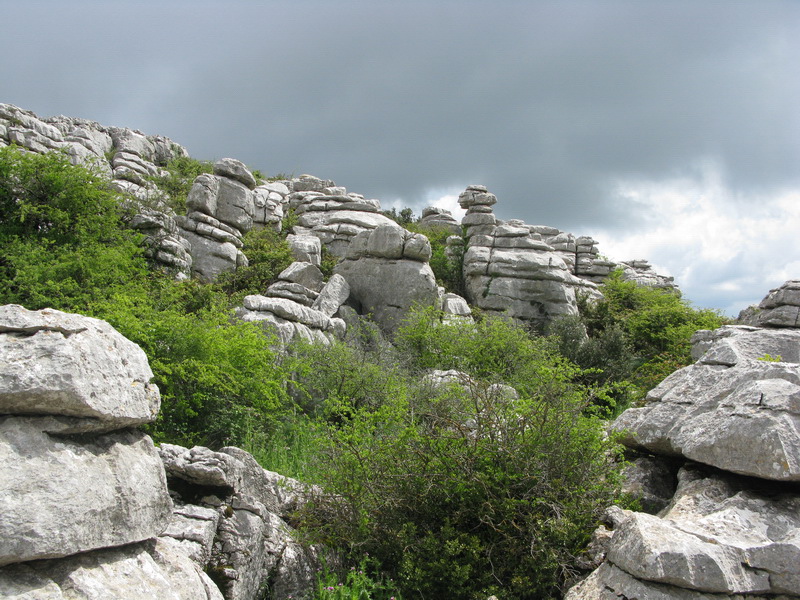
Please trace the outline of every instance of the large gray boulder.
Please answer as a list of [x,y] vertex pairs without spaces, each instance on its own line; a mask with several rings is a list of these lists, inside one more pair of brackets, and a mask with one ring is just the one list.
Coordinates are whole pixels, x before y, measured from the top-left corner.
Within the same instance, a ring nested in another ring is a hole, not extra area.
[[174,541],[169,539],[158,539],[117,548],[97,550],[57,560],[38,561],[0,568],[0,597],[21,600],[139,600],[147,599],[170,600],[223,600],[222,594],[206,573],[188,558]]
[[[797,566],[800,555],[800,498],[794,493],[775,494],[775,490],[761,491],[754,482],[716,474],[710,475],[698,469],[685,469],[679,474],[680,484],[670,506],[658,517],[641,513],[629,513],[616,528],[609,544],[606,563],[567,595],[567,599],[632,597],[673,599],[732,598],[747,594],[747,598],[776,594],[800,595],[800,577]],[[616,595],[609,596],[605,590],[613,590]]]
[[800,327],[800,280],[789,280],[777,288],[771,290],[757,307],[751,307],[742,312],[739,317],[739,322],[750,325],[766,327],[787,327],[796,328]]
[[[700,339],[707,349],[698,362],[673,373],[649,393],[645,407],[628,409],[613,423],[613,429],[621,433],[623,444],[656,453],[684,457],[731,472],[780,481],[800,481],[800,344],[800,331],[759,329],[745,326],[726,326]],[[779,357],[781,362],[770,360]]]
[[430,257],[430,246],[426,237],[389,226],[358,234],[351,243],[346,258],[335,267],[334,272],[346,280],[350,288],[350,300],[358,304],[360,314],[368,315],[387,333],[393,333],[406,317],[414,306],[433,306],[438,302],[439,295],[435,277],[427,261]]
[[0,418],[0,490],[0,565],[37,559],[59,557],[104,547],[128,544],[157,536],[167,525],[172,509],[163,468],[150,438],[142,433],[128,430],[91,436],[70,437],[67,432],[83,429],[75,419],[60,417],[6,416]]
[[82,417],[78,425],[85,430],[110,430],[148,422],[154,419],[160,407],[160,395],[157,387],[151,382],[153,375],[144,352],[135,344],[125,338],[104,321],[50,309],[31,311],[17,305],[0,306],[0,414],[48,414]]

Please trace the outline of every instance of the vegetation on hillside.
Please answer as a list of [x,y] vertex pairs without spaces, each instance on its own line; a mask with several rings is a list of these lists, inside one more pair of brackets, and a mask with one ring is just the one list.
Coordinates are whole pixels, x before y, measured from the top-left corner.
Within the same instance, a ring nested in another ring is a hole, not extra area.
[[[211,446],[238,445],[254,453],[265,467],[321,484],[334,500],[318,499],[300,516],[313,535],[348,552],[356,563],[370,564],[370,576],[348,578],[348,585],[403,598],[556,598],[605,506],[618,499],[614,441],[605,437],[600,419],[639,397],[644,386],[688,360],[688,336],[697,328],[716,327],[721,321],[717,313],[693,310],[676,295],[638,287],[613,276],[604,287],[604,300],[581,305],[581,317],[556,323],[551,337],[536,336],[504,319],[483,317],[473,324],[444,325],[434,309],[416,310],[389,344],[369,322],[349,330],[348,339],[327,346],[299,344],[277,353],[274,339],[260,327],[231,319],[231,313],[244,294],[261,292],[292,259],[282,233],[265,230],[250,232],[244,242],[250,265],[213,283],[179,282],[146,267],[138,234],[127,227],[126,202],[100,176],[57,153],[38,156],[9,146],[0,150],[0,303],[18,303],[30,309],[49,307],[105,319],[145,350],[162,394],[162,414],[148,429],[158,442]],[[459,291],[460,270],[444,257],[446,232],[422,231],[431,238],[434,272],[449,289]],[[429,377],[433,369],[458,371],[451,381],[439,384]],[[180,177],[190,178],[196,165],[186,163]],[[183,197],[185,182],[175,186],[175,198]]]

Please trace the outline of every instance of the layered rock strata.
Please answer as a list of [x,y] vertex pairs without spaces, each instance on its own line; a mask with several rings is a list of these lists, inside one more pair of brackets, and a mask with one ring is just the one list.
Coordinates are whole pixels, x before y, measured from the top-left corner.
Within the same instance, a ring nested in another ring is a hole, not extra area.
[[317,266],[308,262],[295,262],[282,272],[275,283],[271,284],[264,295],[249,295],[244,298],[243,306],[236,311],[237,318],[247,322],[258,322],[276,333],[282,346],[296,338],[327,344],[335,337],[343,338],[346,331],[345,321],[335,316],[340,307],[350,296],[350,288],[347,281],[340,275],[333,275],[326,284],[323,279],[323,275]]
[[466,247],[463,257],[463,272],[468,301],[486,311],[505,314],[511,317],[536,324],[541,324],[560,316],[577,314],[576,291],[592,295],[598,295],[595,285],[573,275],[569,266],[553,247],[543,241],[535,228],[516,220],[502,222],[495,217],[492,207],[498,200],[483,186],[469,186],[459,197],[459,205],[468,211],[462,222],[465,231]]
[[154,597],[179,600],[221,600],[221,594],[202,571],[168,541],[156,539],[169,522],[172,508],[163,467],[150,437],[129,427],[155,419],[161,400],[144,353],[103,321],[48,309],[34,312],[15,305],[0,306],[0,462],[0,596],[12,598],[69,599],[132,598]]
[[800,280],[789,280],[777,288],[771,290],[758,306],[745,309],[739,316],[738,321],[743,324],[765,327],[784,327],[795,328],[800,327]]
[[[649,393],[645,407],[628,409],[612,425],[629,448],[654,454],[649,460],[659,464],[659,455],[684,463],[675,495],[657,515],[629,512],[615,520],[613,532],[603,532],[605,562],[566,595],[567,600],[600,600],[635,597],[662,600],[698,600],[800,598],[800,495],[795,484],[800,478],[800,330],[787,328],[781,310],[776,313],[780,327],[726,326],[714,331],[698,331],[693,338],[695,363],[672,374]],[[794,282],[790,282],[771,292],[762,304],[768,308],[788,306]],[[640,494],[646,498],[652,483],[640,479]]]
[[414,306],[434,306],[439,298],[439,289],[429,264],[431,249],[428,239],[422,235],[409,232],[395,225],[383,225],[373,230],[365,230],[355,236],[349,246],[345,258],[335,267],[334,272],[346,280],[350,288],[350,302],[361,315],[369,315],[385,333],[392,334]]

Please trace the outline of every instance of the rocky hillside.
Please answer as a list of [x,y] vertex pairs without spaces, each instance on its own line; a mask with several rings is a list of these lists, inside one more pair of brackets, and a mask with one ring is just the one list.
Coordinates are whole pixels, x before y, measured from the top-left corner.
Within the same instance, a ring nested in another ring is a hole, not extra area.
[[[255,177],[238,159],[221,159],[214,164],[212,173],[198,175],[180,212],[167,208],[165,195],[156,182],[172,159],[187,156],[185,148],[166,138],[65,116],[43,118],[12,105],[0,104],[0,145],[14,144],[34,152],[64,151],[74,163],[91,163],[109,176],[116,188],[136,199],[140,210],[132,225],[146,234],[151,258],[180,277],[194,276],[207,281],[248,262],[241,250],[243,235],[255,227],[280,227],[284,216],[291,212],[297,220],[288,239],[298,260],[319,265],[322,247],[343,260],[338,269],[350,285],[350,306],[361,314],[372,314],[387,332],[413,303],[430,304],[441,298],[429,266],[430,250],[424,237],[390,231],[401,227],[380,212],[380,202],[346,190],[332,181],[306,175],[294,179],[266,181]],[[451,227],[450,254],[460,260],[467,302],[488,312],[502,313],[539,325],[563,315],[577,314],[576,294],[598,295],[597,286],[613,269],[622,268],[625,278],[650,286],[673,288],[672,278],[657,275],[644,260],[615,263],[602,256],[595,240],[549,227],[496,219],[492,208],[498,199],[483,186],[468,186],[458,200],[468,213],[461,224],[441,209],[425,209],[423,225]],[[268,315],[286,336],[299,324],[305,335],[315,336],[336,329],[318,315],[310,316],[283,294],[279,303],[252,300],[245,309]]]
[[638,453],[629,472],[631,490],[650,499],[656,514],[613,510],[608,513],[610,531],[603,527],[595,535],[596,550],[606,559],[586,580],[571,590],[566,600],[606,600],[630,598],[698,600],[800,597],[800,495],[796,486],[800,478],[800,334],[795,317],[800,306],[798,283],[792,280],[767,296],[753,318],[764,326],[733,325],[695,334],[694,343],[697,362],[672,374],[649,393],[645,407],[628,409],[612,425],[624,444]]

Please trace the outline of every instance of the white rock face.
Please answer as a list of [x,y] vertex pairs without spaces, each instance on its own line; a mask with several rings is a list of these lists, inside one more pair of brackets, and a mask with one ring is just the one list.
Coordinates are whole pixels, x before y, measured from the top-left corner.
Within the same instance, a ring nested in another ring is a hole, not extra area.
[[174,600],[224,600],[220,591],[204,572],[181,552],[170,540],[160,539],[113,549],[98,550],[55,561],[40,561],[0,568],[0,597],[27,600],[139,600],[145,599]]
[[114,432],[74,441],[63,433],[75,428],[74,420],[55,417],[23,417],[5,416],[0,422],[0,460],[4,466],[0,473],[0,533],[0,565],[37,559],[65,556],[102,547],[122,545],[155,537],[166,527],[172,508],[161,463],[149,437],[139,432]]
[[[663,454],[678,455],[731,472],[780,481],[800,481],[800,334],[797,330],[770,330],[741,326],[728,326],[716,331],[703,341],[708,349],[698,362],[673,373],[647,395],[647,406],[626,410],[613,424],[614,429],[625,433],[622,441],[627,445]],[[759,360],[767,356],[782,357],[782,362]]]
[[800,280],[789,280],[779,287],[770,291],[757,307],[752,307],[742,312],[739,317],[739,322],[750,325],[769,327],[790,327],[795,328],[800,327]]
[[360,313],[369,315],[386,333],[392,333],[403,321],[413,306],[434,306],[438,299],[438,289],[432,270],[426,261],[430,256],[430,244],[424,236],[389,226],[359,233],[351,243],[346,258],[335,267],[334,272],[344,278],[350,286],[350,297],[360,305]]
[[103,321],[50,309],[31,311],[15,305],[0,306],[0,413],[51,414],[90,418],[82,421],[80,426],[98,430],[109,430],[153,421],[159,409],[160,397],[157,387],[151,383],[153,375],[144,352]]

